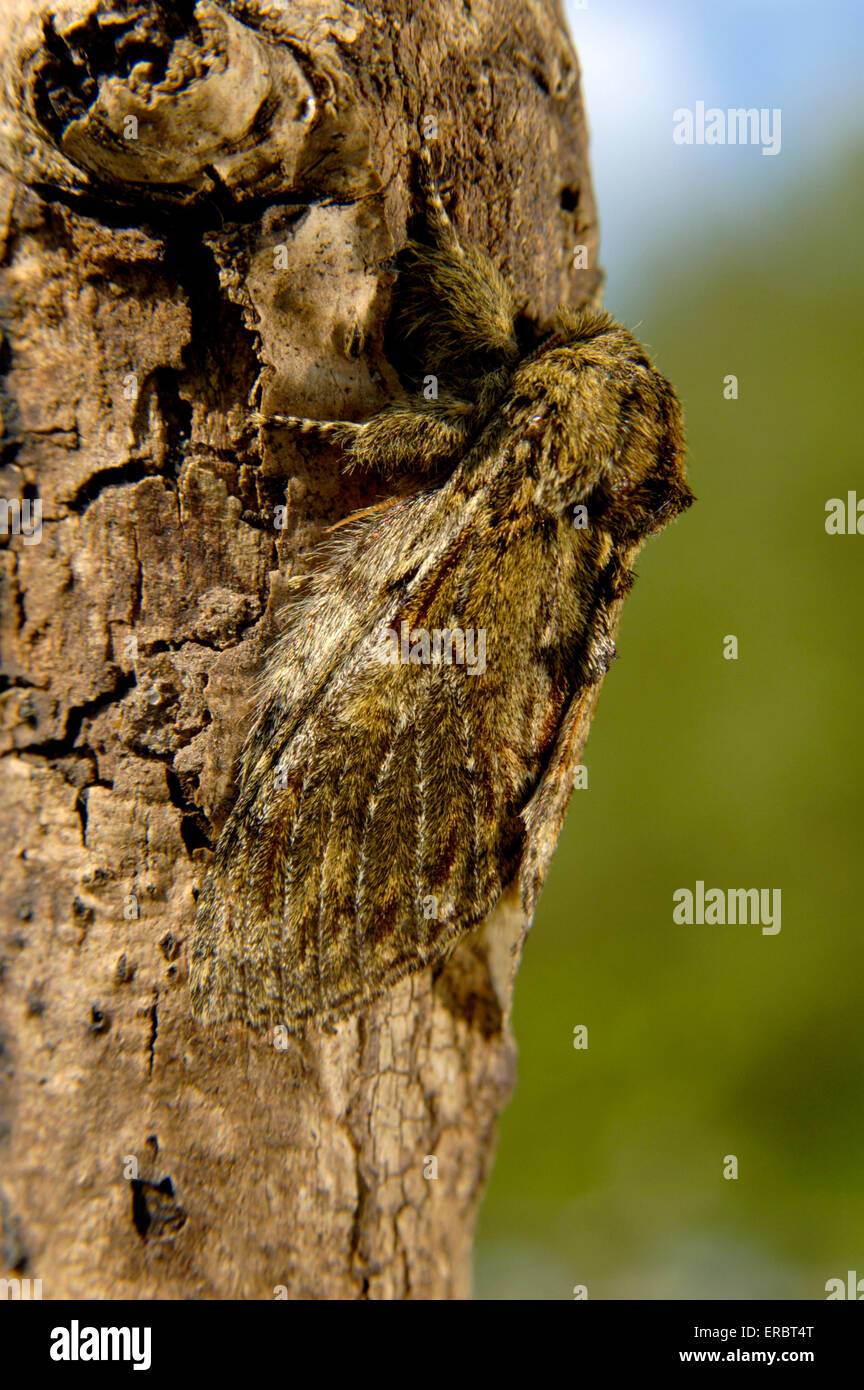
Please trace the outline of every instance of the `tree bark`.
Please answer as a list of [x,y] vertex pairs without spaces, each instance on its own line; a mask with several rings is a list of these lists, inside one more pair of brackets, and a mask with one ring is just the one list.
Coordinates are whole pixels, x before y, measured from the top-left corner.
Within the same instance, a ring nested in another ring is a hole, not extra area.
[[384,484],[342,477],[337,454],[247,429],[250,408],[355,420],[380,409],[398,386],[384,339],[399,250],[415,205],[411,156],[425,136],[433,146],[450,215],[503,269],[527,318],[544,324],[558,303],[592,298],[597,247],[578,67],[556,0],[379,0],[375,5],[210,3],[0,0],[3,63],[0,123],[4,459],[2,760],[2,1119],[0,1123],[0,1267],[43,1280],[44,1298],[461,1298],[469,1295],[472,1230],[515,1069],[509,1013],[517,957],[563,816],[597,690],[569,714],[545,797],[535,810],[521,876],[489,921],[442,968],[410,976],[362,1014],[287,1042],[237,1029],[208,1033],[190,1020],[185,967],[198,887],[236,789],[234,774],[255,680],[291,582],[323,528],[382,495]]

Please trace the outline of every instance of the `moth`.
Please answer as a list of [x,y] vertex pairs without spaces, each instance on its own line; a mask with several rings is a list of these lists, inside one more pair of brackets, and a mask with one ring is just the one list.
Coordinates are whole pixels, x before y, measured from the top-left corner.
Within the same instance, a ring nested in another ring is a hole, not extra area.
[[421,156],[425,229],[403,252],[394,327],[408,382],[438,381],[437,399],[416,390],[362,423],[309,421],[273,415],[258,425],[318,433],[341,447],[347,468],[420,475],[420,485],[336,526],[315,555],[314,574],[266,661],[257,715],[244,747],[239,797],[223,829],[199,900],[191,963],[192,1009],[201,1020],[300,1029],[309,1018],[335,1019],[357,1010],[403,976],[443,959],[488,914],[519,868],[533,799],[542,795],[555,739],[569,708],[602,678],[614,653],[611,608],[633,583],[633,561],[643,542],[694,500],[685,478],[682,412],[675,393],[631,333],[602,311],[559,309],[556,326],[528,349],[517,331],[512,292],[488,257],[459,236],[445,211],[425,150]]

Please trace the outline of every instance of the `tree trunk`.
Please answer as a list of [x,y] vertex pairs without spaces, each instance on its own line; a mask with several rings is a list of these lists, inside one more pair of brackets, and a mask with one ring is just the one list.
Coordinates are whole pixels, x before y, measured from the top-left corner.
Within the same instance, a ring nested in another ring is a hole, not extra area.
[[3,1107],[0,1123],[0,1265],[43,1281],[44,1298],[463,1298],[469,1294],[472,1229],[493,1151],[496,1120],[514,1085],[514,1046],[508,1022],[517,957],[558,832],[590,719],[592,696],[569,714],[545,798],[536,808],[520,879],[487,923],[442,968],[410,976],[359,1015],[286,1042],[236,1027],[216,1035],[191,1021],[185,977],[196,893],[236,789],[234,775],[255,679],[292,577],[324,527],[382,495],[385,484],[342,477],[336,453],[248,429],[250,408],[353,420],[379,410],[397,388],[383,334],[396,279],[392,263],[415,207],[411,152],[430,142],[454,222],[498,262],[528,318],[545,323],[558,302],[585,303],[596,288],[596,230],[577,62],[556,0],[380,0],[374,7],[309,0],[273,4],[0,0],[3,70],[1,160],[5,547],[3,551],[2,1035]]

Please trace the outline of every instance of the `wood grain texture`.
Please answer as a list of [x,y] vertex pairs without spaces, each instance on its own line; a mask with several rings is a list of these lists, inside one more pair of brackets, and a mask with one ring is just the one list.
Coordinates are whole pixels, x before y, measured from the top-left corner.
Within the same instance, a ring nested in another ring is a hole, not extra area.
[[396,384],[384,341],[398,251],[411,207],[410,168],[425,116],[437,116],[444,190],[452,216],[508,275],[520,311],[545,323],[560,300],[579,306],[597,293],[598,273],[571,269],[576,244],[596,266],[596,230],[577,62],[554,0],[420,3],[148,6],[150,67],[134,70],[110,4],[0,1],[0,195],[3,463],[0,497],[42,501],[42,539],[11,535],[0,552],[3,573],[0,915],[2,1086],[0,1121],[0,1255],[8,1267],[42,1279],[44,1298],[273,1298],[453,1298],[469,1296],[472,1230],[493,1150],[496,1120],[514,1085],[514,1046],[508,1019],[519,949],[553,848],[593,711],[573,709],[559,745],[548,798],[531,828],[520,881],[443,970],[407,978],[363,1014],[279,1047],[240,1028],[205,1032],[189,1019],[185,953],[209,850],[231,804],[252,684],[292,579],[325,526],[381,498],[381,482],[341,476],[336,455],[268,435],[262,460],[244,423],[250,406],[324,418],[363,418],[386,403]]

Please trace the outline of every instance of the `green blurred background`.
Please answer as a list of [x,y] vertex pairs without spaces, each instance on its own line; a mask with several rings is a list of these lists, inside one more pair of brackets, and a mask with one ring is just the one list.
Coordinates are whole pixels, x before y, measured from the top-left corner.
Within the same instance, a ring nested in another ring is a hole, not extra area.
[[[498,1156],[478,1228],[475,1296],[490,1299],[567,1299],[583,1284],[590,1299],[824,1299],[826,1280],[864,1269],[864,936],[861,925],[864,754],[862,686],[864,536],[826,534],[826,501],[864,488],[861,452],[862,250],[864,139],[846,111],[823,142],[794,138],[810,101],[807,88],[776,92],[751,56],[745,81],[735,67],[670,93],[663,106],[663,155],[681,183],[663,224],[627,240],[627,209],[610,195],[621,274],[606,247],[610,309],[636,329],[681,395],[687,416],[690,476],[699,504],[644,550],[586,752],[589,789],[577,791],[526,948],[516,991],[514,1026],[520,1050],[518,1090],[501,1123]],[[718,106],[783,106],[784,148],[775,161],[752,149],[684,150],[672,147],[670,112],[701,97]],[[671,894],[700,880],[708,887],[782,889],[782,931],[769,937],[757,926],[674,925]],[[570,16],[592,116],[591,43]],[[831,84],[831,65],[813,73],[813,41],[797,40],[809,83]],[[715,188],[717,203],[686,212],[688,187]],[[739,638],[738,661],[722,657],[726,634]],[[738,1180],[723,1179],[724,1155],[738,1158]],[[724,400],[723,380],[738,376],[739,400]],[[587,1025],[588,1049],[574,1050],[573,1029]],[[836,73],[833,107],[844,103]],[[680,6],[660,7],[673,24]]]

